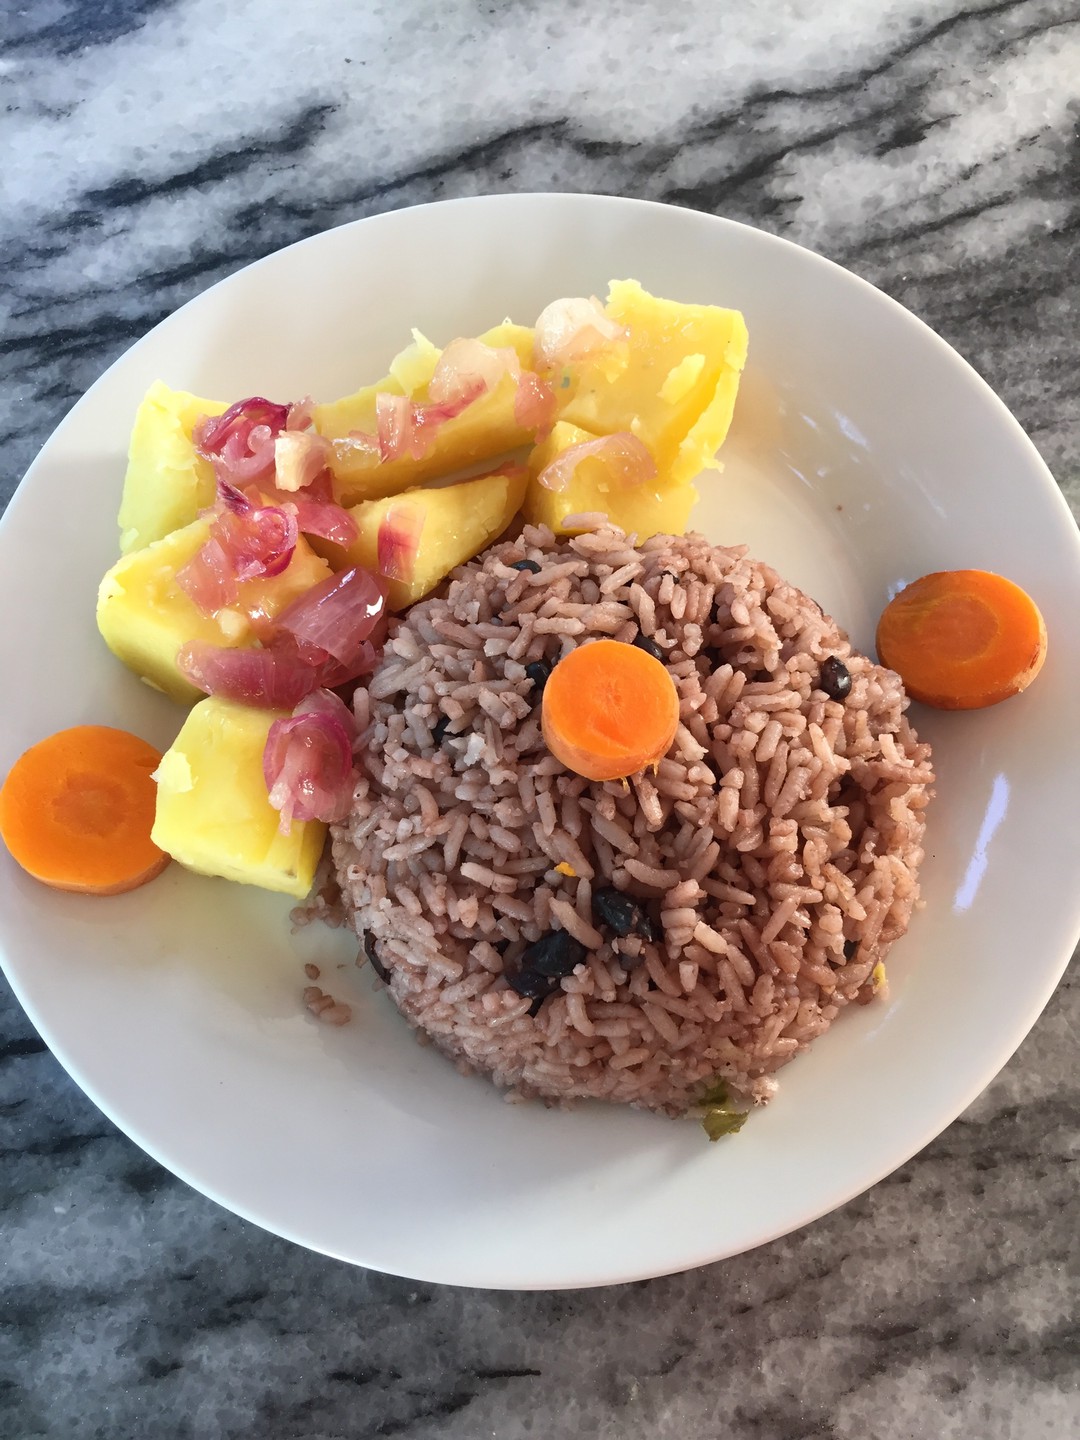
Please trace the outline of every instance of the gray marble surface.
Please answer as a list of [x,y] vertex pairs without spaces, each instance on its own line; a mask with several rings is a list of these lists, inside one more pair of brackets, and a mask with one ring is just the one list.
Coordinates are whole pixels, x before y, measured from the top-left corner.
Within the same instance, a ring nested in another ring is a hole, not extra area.
[[[49,431],[109,362],[170,310],[238,267],[282,245],[348,219],[429,199],[504,190],[580,189],[646,196],[745,220],[816,248],[876,283],[928,321],[980,371],[1017,414],[1075,505],[1080,501],[1080,4],[1075,0],[1004,0],[962,8],[952,0],[791,3],[515,3],[235,0],[33,0],[1,7],[0,498],[5,499]],[[1080,1099],[1076,1063],[1080,992],[1074,967],[1015,1059],[973,1107],[921,1155],[843,1210],[757,1252],[684,1276],[580,1294],[492,1294],[428,1287],[359,1271],[303,1251],[239,1221],[167,1174],[116,1131],[62,1072],[5,989],[0,1014],[0,1435],[15,1437],[323,1437],[408,1435],[413,1440],[603,1437],[1057,1440],[1080,1433]]]

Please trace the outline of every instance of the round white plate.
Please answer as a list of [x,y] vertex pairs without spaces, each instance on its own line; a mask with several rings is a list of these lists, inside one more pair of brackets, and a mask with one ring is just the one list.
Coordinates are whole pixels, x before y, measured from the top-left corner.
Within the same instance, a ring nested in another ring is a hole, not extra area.
[[[687,210],[588,195],[520,195],[453,201],[370,218],[290,247],[219,284],[160,325],[113,366],[68,415],[31,469],[0,527],[0,775],[24,748],[52,730],[88,720],[121,725],[167,746],[182,715],[120,668],[94,630],[95,586],[117,553],[116,517],[129,429],[140,398],[154,378],[208,396],[333,397],[379,376],[414,324],[440,343],[511,317],[529,323],[552,297],[603,292],[608,278],[632,276],[666,297],[741,307],[749,323],[751,355],[722,474],[705,478],[696,524],[717,541],[745,543],[821,601],[866,649],[881,605],[905,581],[938,568],[977,567],[1003,571],[1034,594],[1049,625],[1049,662],[1029,693],[979,714],[916,713],[917,728],[934,742],[939,781],[930,817],[923,909],[889,959],[890,1000],[852,1012],[783,1074],[779,1097],[735,1139],[710,1145],[698,1126],[593,1105],[568,1113],[505,1104],[486,1081],[464,1078],[413,1039],[390,1005],[353,966],[344,935],[318,927],[293,937],[283,900],[179,870],[128,896],[103,901],[48,892],[0,855],[0,947],[6,972],[31,1019],[78,1084],[136,1143],[206,1195],[266,1228],[333,1256],[416,1279],[501,1288],[579,1287],[668,1273],[740,1252],[807,1223],[870,1186],[935,1137],[995,1075],[1032,1025],[1064,968],[1079,925],[1076,723],[1080,710],[1080,543],[1061,496],[1020,426],[958,355],[901,307],[833,264],[767,234]],[[314,1023],[300,1003],[305,958],[323,964],[326,988],[355,1001],[355,1022],[339,1031]]]

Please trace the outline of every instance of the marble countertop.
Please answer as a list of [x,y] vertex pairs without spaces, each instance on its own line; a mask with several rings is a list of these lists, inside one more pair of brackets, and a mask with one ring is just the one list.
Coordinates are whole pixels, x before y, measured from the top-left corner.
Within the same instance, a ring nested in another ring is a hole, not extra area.
[[[35,0],[0,12],[0,88],[5,106],[0,235],[0,500],[72,403],[135,338],[210,283],[279,246],[361,215],[433,199],[504,190],[587,189],[668,201],[747,221],[817,249],[877,284],[931,324],[983,374],[1024,424],[1075,507],[1080,507],[1080,133],[1080,7],[1075,0],[1002,0],[965,9],[949,0],[797,0],[728,9],[706,0],[682,3],[385,3],[175,0]],[[432,1287],[361,1271],[302,1250],[233,1217],[161,1169],[107,1122],[54,1061],[4,986],[0,1003],[0,1434],[63,1439],[406,1436],[413,1440],[705,1437],[762,1440],[1060,1439],[1080,1433],[1079,981],[1074,966],[1018,1054],[974,1106],[913,1161],[842,1210],[758,1251],[687,1275],[583,1294],[498,1294]]]

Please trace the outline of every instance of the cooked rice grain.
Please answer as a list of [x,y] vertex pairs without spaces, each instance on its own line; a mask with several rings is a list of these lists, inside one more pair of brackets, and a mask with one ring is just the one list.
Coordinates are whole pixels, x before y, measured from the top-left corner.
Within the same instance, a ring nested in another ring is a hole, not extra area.
[[[679,1114],[695,1101],[704,1083],[722,1075],[737,1095],[763,1103],[776,1090],[772,1075],[851,1003],[873,998],[872,969],[906,930],[914,904],[932,774],[929,753],[903,717],[907,702],[898,677],[852,651],[846,637],[816,604],[739,548],[715,548],[699,535],[654,537],[636,550],[621,532],[592,518],[590,531],[568,540],[532,526],[455,572],[446,596],[421,602],[398,624],[368,691],[357,696],[359,777],[352,816],[333,830],[333,856],[350,920],[359,936],[371,935],[403,1015],[458,1064],[485,1072],[515,1096],[595,1097]],[[574,646],[604,635],[633,640],[637,626],[661,645],[681,697],[681,724],[667,758],[629,784],[589,782],[560,766],[542,745],[536,692],[523,667],[543,658],[553,665]],[[511,989],[502,970],[553,925],[593,947],[588,958],[538,1010]],[[613,884],[632,893],[661,919],[656,940],[611,937],[590,913],[591,888]],[[846,702],[831,701],[815,683],[828,656],[843,660],[853,680]],[[453,722],[438,747],[431,745],[431,729],[443,714]],[[539,574],[509,568],[524,557],[541,564]]]

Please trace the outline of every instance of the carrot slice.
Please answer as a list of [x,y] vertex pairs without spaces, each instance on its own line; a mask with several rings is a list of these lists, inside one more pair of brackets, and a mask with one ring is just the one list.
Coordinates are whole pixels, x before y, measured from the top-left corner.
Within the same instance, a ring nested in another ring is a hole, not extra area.
[[634,645],[602,639],[574,649],[557,664],[545,684],[542,705],[542,730],[547,747],[568,768],[592,780],[622,779],[660,760],[672,743],[679,721],[679,698],[672,678],[661,661]]
[[909,694],[921,702],[942,709],[973,709],[993,705],[1023,691],[1039,673],[1047,653],[1047,635],[1043,618],[1031,597],[1016,584],[996,574],[976,569],[932,573],[912,583],[897,595],[883,611],[877,629],[876,645],[881,663],[899,673]]
[[136,888],[157,876],[170,860],[150,839],[155,812],[156,786],[152,776],[161,759],[160,753],[140,738],[109,726],[83,725],[58,732],[28,749],[15,763],[0,790],[0,836],[19,865],[36,879],[54,888],[96,895],[112,895]]

